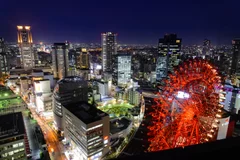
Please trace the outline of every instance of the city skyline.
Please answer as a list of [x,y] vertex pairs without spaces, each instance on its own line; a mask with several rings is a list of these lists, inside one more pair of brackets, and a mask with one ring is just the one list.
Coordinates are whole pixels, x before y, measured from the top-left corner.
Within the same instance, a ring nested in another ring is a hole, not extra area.
[[194,44],[202,44],[205,38],[210,39],[215,44],[231,44],[231,40],[240,37],[240,31],[238,31],[240,24],[237,20],[237,7],[239,2],[233,0],[226,2],[220,1],[216,4],[203,0],[194,4],[188,0],[181,1],[161,2],[151,1],[146,4],[141,1],[122,2],[112,2],[108,0],[101,2],[94,1],[88,2],[79,2],[74,0],[66,4],[55,0],[48,2],[44,0],[37,5],[33,1],[26,0],[25,3],[16,3],[13,1],[5,1],[5,5],[1,6],[2,13],[0,17],[3,23],[0,35],[8,41],[17,41],[16,36],[16,25],[28,25],[32,26],[33,40],[33,44],[41,41],[50,43],[61,42],[66,40],[73,42],[100,43],[101,39],[101,33],[108,31],[118,33],[118,43],[123,44],[157,44],[159,38],[168,33],[177,33],[183,40],[183,45]]

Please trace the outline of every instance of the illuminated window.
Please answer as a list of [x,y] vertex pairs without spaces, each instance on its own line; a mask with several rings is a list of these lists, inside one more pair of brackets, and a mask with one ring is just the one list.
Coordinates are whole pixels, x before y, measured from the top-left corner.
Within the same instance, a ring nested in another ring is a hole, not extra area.
[[180,40],[176,40],[176,43],[180,43]]

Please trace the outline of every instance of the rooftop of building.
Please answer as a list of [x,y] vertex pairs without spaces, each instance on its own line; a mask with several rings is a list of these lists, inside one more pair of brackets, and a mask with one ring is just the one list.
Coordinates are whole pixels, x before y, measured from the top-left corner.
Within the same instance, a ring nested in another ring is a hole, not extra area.
[[58,84],[65,83],[72,83],[81,81],[85,81],[80,77],[78,76],[69,76],[61,79],[57,82]]
[[44,72],[44,75],[54,75],[52,73],[48,72]]
[[18,135],[21,135],[25,133],[25,129],[23,120],[22,113],[20,112],[16,112],[18,113],[13,113],[5,115],[0,116],[0,139],[4,139]]
[[20,80],[27,80],[29,78],[25,77],[20,77]]
[[43,72],[43,70],[39,69],[33,69],[32,72],[39,73],[39,72]]
[[5,86],[2,86],[1,84],[0,89],[0,99],[5,99],[11,96],[17,96],[12,90]]
[[51,81],[48,79],[42,79],[40,80],[36,80],[33,82],[37,82],[46,81]]
[[108,116],[108,114],[98,109],[94,106],[86,102],[82,101],[79,102],[66,105],[64,105],[64,109],[65,108],[73,114],[83,122],[86,124],[88,124],[97,121],[101,120],[103,117]]
[[110,133],[113,134],[120,132],[128,128],[128,127],[131,123],[131,121],[124,117],[120,119],[115,119],[111,121],[110,122]]
[[31,74],[32,70],[25,70],[21,68],[22,69],[11,69],[10,71],[10,75],[14,75],[27,74],[27,75]]
[[129,53],[119,53],[119,52],[115,55],[119,57],[122,56],[131,56],[131,54]]

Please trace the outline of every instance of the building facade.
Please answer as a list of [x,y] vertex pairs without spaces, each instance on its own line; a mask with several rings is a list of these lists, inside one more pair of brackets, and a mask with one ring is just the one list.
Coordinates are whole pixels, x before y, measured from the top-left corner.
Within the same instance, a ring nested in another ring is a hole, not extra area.
[[88,101],[88,85],[86,80],[85,82],[82,78],[78,77],[66,77],[58,81],[54,89],[53,96],[53,101],[54,123],[57,130],[62,131],[63,131],[63,126],[62,119],[63,115],[62,106],[71,103],[81,101]]
[[26,134],[23,120],[22,113],[18,112],[19,113],[14,113],[1,116],[0,117],[0,129],[1,127],[0,136],[0,159],[6,160],[8,159],[12,160],[15,159],[19,160],[23,160],[27,159],[27,154],[29,154],[29,146]]
[[127,84],[130,81],[131,77],[131,55],[127,54],[117,54],[119,55],[115,55],[113,66],[112,81],[113,84],[117,86],[123,86]]
[[72,149],[71,151],[74,155],[73,159],[84,160],[88,160],[101,159],[109,150],[110,144],[109,139],[110,128],[109,123],[110,123],[109,119],[109,115],[105,113],[100,110],[96,109],[96,107],[91,105],[86,102],[79,102],[74,104],[64,105],[63,109],[64,119],[64,134],[67,141],[71,143]]
[[31,29],[30,31],[31,27],[29,26],[17,26],[18,31],[17,33],[18,37],[18,41],[19,49],[21,56],[21,66],[26,70],[34,68],[35,64],[33,50],[33,45],[32,47],[33,42],[32,38]]
[[6,48],[4,43],[4,39],[2,38],[0,38],[0,76],[1,78],[2,74],[6,74],[7,73],[9,69],[8,68],[7,57]]
[[110,32],[106,32],[101,34],[102,52],[102,68],[103,72],[112,72],[113,68],[112,64],[113,62],[113,56],[117,54],[117,34],[115,33]]
[[90,69],[90,64],[89,60],[90,56],[86,48],[77,48],[76,51],[76,68],[79,69]]
[[203,43],[203,47],[202,54],[205,55],[210,55],[210,53],[211,41],[207,39],[204,39]]
[[168,73],[168,71],[172,71],[174,66],[176,66],[179,64],[181,47],[182,40],[181,38],[177,38],[177,35],[175,34],[166,34],[164,37],[164,38],[159,39],[158,50],[158,57],[156,65],[156,78],[157,80],[161,80],[163,78],[167,77]]
[[237,74],[235,75],[240,76],[240,39],[236,39],[232,41],[232,47],[233,53],[232,57],[231,70],[231,74]]
[[52,48],[52,60],[53,68],[54,78],[59,79],[61,79],[68,76],[69,68],[68,47],[68,43],[54,43],[53,47]]
[[48,112],[52,113],[52,95],[50,85],[50,81],[47,79],[42,79],[44,80],[35,81],[34,84],[35,103],[37,113],[44,115],[44,113]]

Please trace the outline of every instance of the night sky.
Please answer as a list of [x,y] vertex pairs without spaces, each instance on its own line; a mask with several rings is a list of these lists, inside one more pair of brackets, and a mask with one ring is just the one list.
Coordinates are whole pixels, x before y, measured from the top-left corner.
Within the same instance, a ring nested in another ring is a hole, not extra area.
[[0,37],[4,37],[8,41],[16,41],[17,37],[16,30],[17,25],[32,25],[33,38],[34,42],[61,42],[67,40],[71,42],[100,42],[100,33],[108,31],[118,32],[118,43],[137,44],[157,44],[159,38],[163,37],[164,33],[177,33],[179,37],[183,38],[183,44],[202,44],[204,37],[212,40],[214,44],[230,44],[232,39],[240,36],[240,0],[160,0],[147,0],[143,1],[139,0],[64,0],[1,0],[0,9]]

